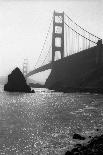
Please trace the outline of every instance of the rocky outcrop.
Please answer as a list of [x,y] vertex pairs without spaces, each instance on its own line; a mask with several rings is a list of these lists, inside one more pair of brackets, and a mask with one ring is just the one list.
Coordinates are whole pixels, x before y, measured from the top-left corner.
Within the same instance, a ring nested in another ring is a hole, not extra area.
[[31,90],[30,86],[27,85],[26,80],[19,68],[18,67],[14,69],[11,73],[11,74],[8,75],[8,80],[7,84],[4,85],[4,91],[15,92],[21,92],[30,93],[34,91],[31,91]]
[[99,136],[96,136],[90,140],[87,144],[81,145],[83,144],[76,144],[74,148],[70,151],[69,150],[64,154],[67,155],[100,155],[101,154],[102,155],[103,153],[103,135]]
[[79,134],[74,133],[76,134],[73,135],[73,139],[84,140],[85,140],[85,137],[84,137]]

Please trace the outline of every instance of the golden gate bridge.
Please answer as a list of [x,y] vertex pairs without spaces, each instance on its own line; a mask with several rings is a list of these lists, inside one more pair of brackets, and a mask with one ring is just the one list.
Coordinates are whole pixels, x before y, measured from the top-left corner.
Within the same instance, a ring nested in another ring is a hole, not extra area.
[[52,69],[53,64],[59,60],[59,59],[63,59],[79,52],[82,52],[86,50],[96,46],[100,44],[102,44],[102,39],[89,32],[75,22],[66,14],[64,12],[60,13],[54,11],[53,16],[51,19],[50,23],[45,40],[40,54],[38,59],[33,70],[27,73],[27,62],[25,62],[23,68],[23,72],[25,75],[25,77],[28,77],[34,74],[50,69]]

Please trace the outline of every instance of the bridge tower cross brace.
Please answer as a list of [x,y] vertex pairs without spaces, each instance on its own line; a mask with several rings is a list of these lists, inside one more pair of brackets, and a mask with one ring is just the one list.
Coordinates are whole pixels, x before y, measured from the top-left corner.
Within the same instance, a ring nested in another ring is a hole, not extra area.
[[[52,62],[55,61],[55,53],[59,51],[61,55],[61,60],[64,56],[64,12],[62,13],[58,13],[54,11],[53,22],[53,26],[52,41]],[[57,45],[56,44],[57,41],[59,44],[59,46]]]

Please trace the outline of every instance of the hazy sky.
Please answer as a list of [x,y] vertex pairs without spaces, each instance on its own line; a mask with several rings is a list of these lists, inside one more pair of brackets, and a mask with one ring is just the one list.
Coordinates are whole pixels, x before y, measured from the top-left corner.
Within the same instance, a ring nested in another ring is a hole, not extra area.
[[[22,65],[25,58],[28,58],[29,68],[31,70],[33,69],[41,50],[45,39],[49,24],[54,10],[59,11],[63,11],[78,24],[83,27],[90,32],[94,34],[103,39],[103,0],[50,0],[0,0],[0,76],[5,75],[7,75],[13,69],[17,66],[21,68],[22,70]],[[39,75],[41,76],[34,76],[37,80],[37,78],[42,81],[44,80],[47,74],[42,74]]]

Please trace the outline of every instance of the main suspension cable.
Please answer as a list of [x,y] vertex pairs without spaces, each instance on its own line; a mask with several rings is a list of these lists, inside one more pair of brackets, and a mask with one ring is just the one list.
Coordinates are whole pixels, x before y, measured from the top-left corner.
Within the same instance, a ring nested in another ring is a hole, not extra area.
[[86,32],[90,35],[91,35],[100,40],[102,39],[89,32],[82,27],[80,26],[75,22],[66,14],[64,13],[66,17],[70,20],[77,26]]
[[52,46],[52,44],[49,48],[49,49],[46,56],[45,57],[45,58],[41,66],[43,66],[44,63],[49,53]]
[[66,22],[64,22],[70,29],[82,37],[92,42],[93,43],[97,44],[98,43],[91,40],[79,33],[68,25]]
[[36,63],[34,67],[35,69],[37,65],[37,63],[38,63],[42,53],[43,53],[44,47],[46,43],[48,36],[50,32],[50,28],[52,23],[53,17],[52,15],[52,18],[50,22],[48,30],[46,36],[42,49]]

